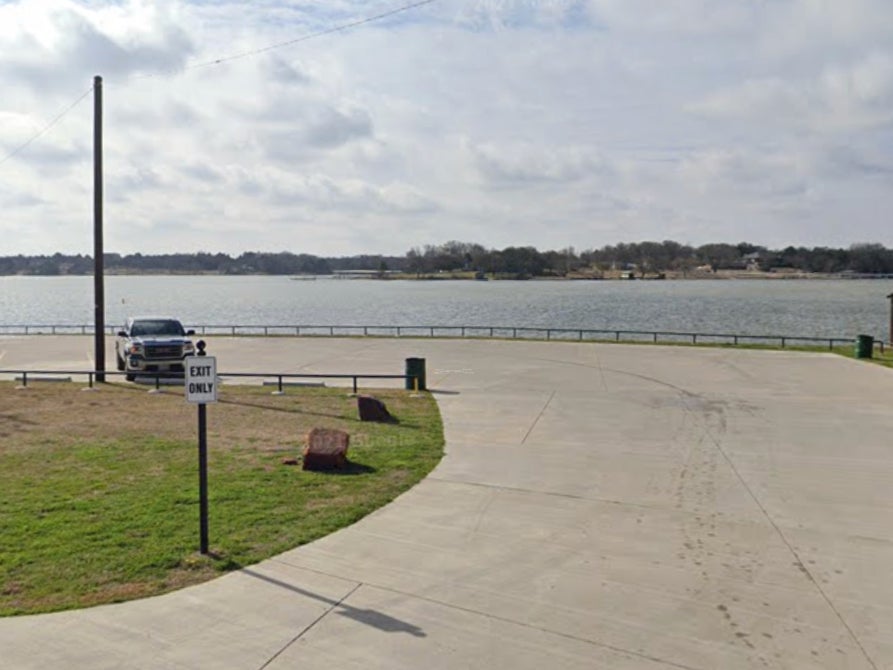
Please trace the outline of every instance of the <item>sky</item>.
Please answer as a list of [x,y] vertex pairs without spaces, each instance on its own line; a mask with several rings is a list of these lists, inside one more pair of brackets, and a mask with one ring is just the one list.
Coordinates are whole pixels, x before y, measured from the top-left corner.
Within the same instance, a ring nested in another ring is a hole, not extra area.
[[893,4],[887,0],[435,0],[398,12],[409,0],[200,0],[0,0],[0,254],[93,254],[93,76],[103,77],[104,249],[119,253],[286,251],[327,256],[406,253],[410,248],[456,240],[498,249],[510,246],[586,250],[624,242],[672,240],[694,246],[716,242],[845,248],[858,243],[893,245]]

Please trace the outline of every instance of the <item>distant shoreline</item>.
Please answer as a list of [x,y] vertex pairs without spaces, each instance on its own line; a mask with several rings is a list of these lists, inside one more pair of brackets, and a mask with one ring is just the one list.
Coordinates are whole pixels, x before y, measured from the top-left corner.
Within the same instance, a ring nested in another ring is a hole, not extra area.
[[523,277],[504,275],[486,275],[483,279],[477,278],[471,273],[431,273],[418,275],[406,273],[397,273],[379,276],[374,274],[333,276],[329,275],[321,277],[348,280],[374,280],[381,281],[400,280],[423,281],[617,281],[680,281],[703,280],[713,281],[736,280],[819,280],[882,279],[893,280],[893,275],[882,274],[830,273],[810,273],[795,271],[770,272],[756,271],[720,270],[714,272],[692,272],[686,273],[676,272],[656,273],[641,275],[623,275],[618,272],[606,272],[601,275],[572,273],[564,276],[537,276]]
[[[318,279],[322,280],[409,281],[627,281],[680,281],[703,280],[713,281],[736,280],[893,280],[893,274],[845,273],[810,273],[793,270],[769,271],[718,270],[714,272],[699,271],[634,274],[630,272],[608,271],[598,274],[573,273],[562,276],[521,276],[510,274],[490,274],[478,276],[471,272],[413,273],[364,271],[353,273],[348,272],[316,275],[287,273],[197,271],[149,270],[136,270],[114,268],[105,270],[105,276],[144,276],[148,277],[171,276],[183,277],[203,276],[239,277],[244,276],[285,277],[296,280]],[[89,273],[13,273],[0,275],[0,277],[92,277]]]

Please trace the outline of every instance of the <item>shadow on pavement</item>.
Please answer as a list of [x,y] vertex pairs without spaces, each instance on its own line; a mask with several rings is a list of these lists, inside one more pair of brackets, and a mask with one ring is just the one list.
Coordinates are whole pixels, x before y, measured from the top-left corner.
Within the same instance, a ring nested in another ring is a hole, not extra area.
[[278,579],[261,574],[249,568],[244,568],[240,573],[280,587],[309,598],[331,605],[333,610],[337,608],[338,614],[385,632],[393,633],[398,632],[407,633],[416,637],[427,637],[426,633],[420,628],[414,625],[392,617],[376,610],[357,608],[298,587]]

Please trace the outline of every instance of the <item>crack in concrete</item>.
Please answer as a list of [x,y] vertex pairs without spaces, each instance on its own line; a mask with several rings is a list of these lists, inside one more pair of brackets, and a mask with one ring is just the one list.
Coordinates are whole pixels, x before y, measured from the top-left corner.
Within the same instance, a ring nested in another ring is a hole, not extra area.
[[332,604],[319,616],[313,621],[305,627],[295,636],[258,668],[258,670],[263,670],[268,667],[287,650],[320,622],[341,605],[364,584],[358,582],[351,590],[340,599]]
[[543,407],[534,420],[521,442],[521,444],[525,444],[527,440],[549,406],[558,391],[554,389]]

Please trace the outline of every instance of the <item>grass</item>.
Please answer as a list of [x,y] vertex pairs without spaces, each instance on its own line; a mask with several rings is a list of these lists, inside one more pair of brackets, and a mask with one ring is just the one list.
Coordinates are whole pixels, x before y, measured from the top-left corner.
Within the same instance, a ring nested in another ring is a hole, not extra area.
[[[373,424],[357,420],[356,401],[338,389],[306,388],[274,398],[264,387],[221,386],[220,402],[208,407],[210,557],[198,554],[197,406],[186,404],[180,389],[154,395],[135,385],[105,384],[98,391],[81,393],[75,384],[32,383],[27,390],[15,390],[12,383],[0,383],[0,615],[46,612],[145,597],[177,589],[256,562],[349,525],[388,502],[423,478],[441,458],[443,445],[442,423],[431,396],[411,397],[404,391],[389,390],[374,393],[400,421],[396,424]],[[351,434],[350,467],[338,473],[309,472],[282,462],[299,457],[306,432],[313,427],[342,428]]]

